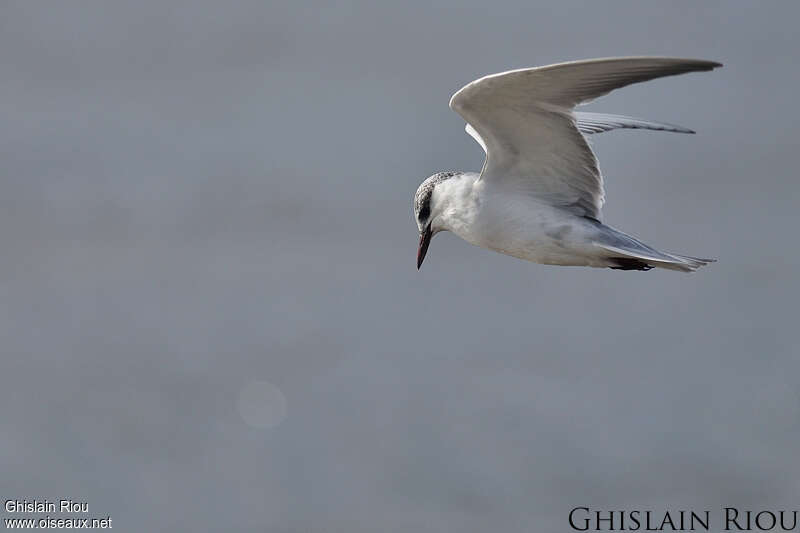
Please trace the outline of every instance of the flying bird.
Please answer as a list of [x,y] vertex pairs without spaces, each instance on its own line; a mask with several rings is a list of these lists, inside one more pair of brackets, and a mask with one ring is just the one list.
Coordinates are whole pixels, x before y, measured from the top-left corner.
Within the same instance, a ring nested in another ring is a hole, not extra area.
[[532,262],[553,265],[603,267],[625,270],[648,270],[654,267],[689,272],[714,260],[658,251],[633,237],[604,224],[600,219],[604,196],[603,177],[585,135],[620,129],[642,129],[686,133],[695,133],[681,126],[617,115],[577,112],[573,108],[629,84],[696,71],[708,71],[723,65],[712,61],[659,57],[624,57],[577,61],[491,74],[469,83],[453,95],[448,105],[467,121],[466,130],[486,152],[481,172],[439,172],[426,179],[417,189],[414,200],[414,213],[420,236],[416,267],[420,269],[433,236],[440,231],[451,231],[469,243]]

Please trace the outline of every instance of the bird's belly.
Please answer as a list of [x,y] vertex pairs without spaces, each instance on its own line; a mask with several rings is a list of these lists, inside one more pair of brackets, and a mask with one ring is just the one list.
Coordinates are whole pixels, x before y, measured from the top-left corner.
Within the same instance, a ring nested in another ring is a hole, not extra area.
[[472,244],[518,258],[542,264],[584,266],[607,266],[596,257],[596,248],[592,245],[587,225],[573,215],[557,211],[548,206],[529,206],[524,210],[511,208],[499,213],[478,213],[470,235],[459,235]]

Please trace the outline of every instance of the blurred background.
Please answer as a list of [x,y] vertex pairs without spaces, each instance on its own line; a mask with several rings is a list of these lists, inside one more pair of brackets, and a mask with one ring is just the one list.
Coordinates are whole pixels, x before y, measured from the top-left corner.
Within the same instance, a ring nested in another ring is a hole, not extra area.
[[[3,2],[0,8],[0,362],[0,494],[4,499],[86,500],[90,516],[109,516],[122,531],[419,532],[566,531],[570,508],[706,510],[798,508],[800,415],[798,312],[797,121],[800,4],[739,2],[387,2],[141,1],[114,5],[101,1]],[[667,271],[635,272],[540,266],[472,247],[449,233],[436,236],[421,272],[415,270],[417,231],[411,209],[413,193],[424,177],[441,170],[479,170],[484,156],[446,103],[460,86],[487,73],[581,58],[649,54],[703,58],[725,63],[723,70],[659,80],[619,91],[585,108],[676,123],[699,131],[695,136],[650,132],[613,132],[591,137],[607,182],[606,222],[665,250],[720,259],[692,276]]]

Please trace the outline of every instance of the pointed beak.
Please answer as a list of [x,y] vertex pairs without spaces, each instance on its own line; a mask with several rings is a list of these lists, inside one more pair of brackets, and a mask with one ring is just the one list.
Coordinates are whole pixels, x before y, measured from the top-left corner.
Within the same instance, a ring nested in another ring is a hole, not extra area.
[[425,258],[432,236],[431,224],[428,224],[425,229],[420,235],[420,239],[419,243],[417,259],[417,266],[418,270],[419,270]]

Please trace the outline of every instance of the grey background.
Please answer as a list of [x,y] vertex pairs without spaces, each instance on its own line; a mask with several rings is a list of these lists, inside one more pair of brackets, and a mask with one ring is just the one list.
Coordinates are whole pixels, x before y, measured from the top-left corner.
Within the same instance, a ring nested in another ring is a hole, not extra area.
[[[91,2],[3,2],[0,8],[0,326],[0,495],[7,498],[87,500],[90,516],[111,516],[118,530],[319,532],[430,531],[565,531],[570,508],[711,510],[715,528],[723,505],[757,509],[797,508],[800,498],[798,354],[797,127],[798,3],[714,2],[453,2],[449,3]],[[698,136],[619,131],[592,137],[607,183],[606,221],[666,250],[720,259],[694,275],[545,267],[471,247],[448,233],[436,237],[421,273],[414,269],[417,239],[410,203],[418,183],[437,170],[479,170],[483,155],[446,104],[451,93],[478,76],[501,70],[590,57],[643,54],[697,57],[725,62],[723,70],[650,82],[620,91],[586,108],[673,122],[697,129]],[[262,380],[278,388],[257,392]]]

